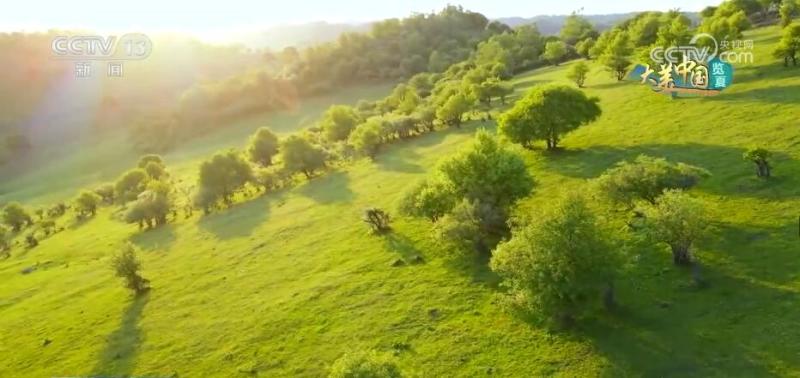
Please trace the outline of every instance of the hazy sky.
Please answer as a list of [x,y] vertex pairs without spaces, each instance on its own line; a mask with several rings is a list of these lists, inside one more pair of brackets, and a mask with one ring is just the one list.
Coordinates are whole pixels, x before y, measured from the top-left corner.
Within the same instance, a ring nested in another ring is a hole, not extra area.
[[584,7],[584,14],[615,13],[648,10],[665,10],[676,8],[688,11],[698,11],[708,5],[720,3],[722,0],[670,0],[648,1],[590,0],[550,0],[546,1],[514,0],[397,0],[391,1],[371,0],[284,0],[280,1],[262,0],[171,1],[167,0],[48,0],[9,0],[0,13],[0,27],[4,30],[45,30],[49,28],[81,28],[102,31],[174,31],[201,34],[218,31],[234,31],[255,30],[273,25],[301,23],[315,21],[342,22],[359,22],[405,16],[413,12],[428,12],[443,8],[447,3],[460,4],[468,9],[480,12],[491,18],[516,16],[525,17],[546,14],[566,14]]

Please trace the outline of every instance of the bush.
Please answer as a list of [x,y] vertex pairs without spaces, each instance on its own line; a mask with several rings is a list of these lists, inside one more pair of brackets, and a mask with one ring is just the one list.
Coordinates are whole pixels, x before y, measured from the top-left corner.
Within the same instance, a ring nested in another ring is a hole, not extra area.
[[582,88],[584,85],[589,69],[588,65],[584,62],[579,62],[572,65],[567,73],[567,78],[576,83],[577,87]]
[[47,215],[52,218],[57,218],[64,215],[66,213],[67,207],[65,204],[61,203],[57,203],[51,207],[47,210]]
[[204,199],[200,203],[202,207],[206,208],[211,203],[221,199],[229,205],[232,201],[232,197],[235,191],[240,189],[247,183],[253,180],[253,173],[252,168],[237,151],[231,149],[227,151],[217,153],[210,159],[201,163],[199,177],[199,189],[203,196],[198,198]]
[[39,242],[35,235],[31,233],[25,236],[25,242],[27,247],[30,248],[34,248],[38,246]]
[[570,193],[556,201],[535,218],[533,222],[513,232],[513,237],[496,248],[490,266],[503,280],[502,285],[508,288],[508,303],[513,310],[536,316],[548,323],[566,326],[590,310],[593,298],[601,299],[601,294],[609,287],[617,264],[612,241],[608,237],[609,232],[601,227],[598,219],[588,206],[586,200],[575,194]]
[[632,162],[623,161],[607,171],[594,181],[598,191],[614,202],[632,206],[636,200],[644,200],[650,203],[655,203],[656,199],[667,189],[687,189],[693,187],[703,178],[710,176],[708,171],[698,167],[681,163],[673,164],[662,158],[656,158],[644,155],[640,155]]
[[351,132],[360,121],[357,112],[351,107],[343,105],[334,105],[329,108],[324,115],[321,124],[326,140],[333,142],[338,141],[346,140]]
[[397,378],[402,377],[400,370],[392,360],[387,356],[378,354],[376,351],[368,352],[348,353],[338,359],[331,368],[329,378]]
[[369,208],[364,211],[362,218],[363,221],[368,224],[370,228],[373,233],[382,233],[390,230],[390,217],[388,213],[378,208]]
[[127,171],[115,182],[115,189],[116,197],[124,203],[136,199],[139,194],[145,190],[149,177],[146,171],[142,168],[138,168]]
[[313,145],[306,139],[300,136],[292,135],[282,141],[280,147],[281,155],[285,168],[290,172],[301,172],[305,174],[308,179],[312,176],[314,171],[325,167],[325,152],[320,148]]
[[141,266],[141,262],[137,259],[135,250],[132,246],[128,244],[115,256],[112,259],[112,266],[117,277],[123,278],[125,282],[125,287],[131,290],[137,295],[144,293],[149,289],[149,280],[142,277],[139,273]]
[[32,224],[32,219],[28,212],[18,203],[14,202],[10,202],[4,207],[2,215],[2,222],[17,232],[21,230],[23,226]]
[[114,202],[115,196],[114,188],[113,184],[107,183],[103,184],[94,190],[95,194],[99,195],[106,204],[111,204]]
[[149,154],[141,157],[137,163],[137,167],[141,169],[145,169],[149,163],[154,163],[161,166],[165,166],[164,162],[160,155],[154,154]]
[[359,153],[366,156],[373,157],[382,143],[382,136],[384,132],[381,121],[373,118],[362,124],[356,127],[354,131],[350,134],[348,142]]

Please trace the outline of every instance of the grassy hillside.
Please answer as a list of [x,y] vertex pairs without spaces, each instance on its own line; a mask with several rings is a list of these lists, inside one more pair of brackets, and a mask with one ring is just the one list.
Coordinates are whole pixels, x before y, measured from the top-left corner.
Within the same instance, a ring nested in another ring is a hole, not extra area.
[[[140,154],[132,150],[127,131],[98,137],[86,136],[59,146],[48,146],[37,150],[22,163],[26,168],[22,173],[11,173],[11,169],[19,167],[0,167],[0,174],[9,179],[0,180],[0,203],[13,200],[35,205],[44,205],[71,198],[79,189],[115,179],[124,171],[134,165]],[[164,156],[170,163],[173,170],[194,170],[197,160],[205,157],[222,148],[243,146],[248,136],[261,126],[268,126],[278,134],[287,134],[316,121],[330,104],[353,104],[360,99],[373,100],[384,97],[392,86],[388,84],[345,88],[329,95],[314,97],[301,101],[296,108],[288,111],[269,112],[249,117],[198,138],[181,143],[177,148]]]
[[[481,261],[459,264],[446,260],[431,239],[429,222],[395,216],[392,233],[383,237],[369,236],[359,218],[363,207],[376,206],[394,210],[403,189],[424,176],[438,160],[462,146],[480,124],[474,121],[459,131],[442,131],[392,146],[374,161],[363,161],[288,190],[242,203],[224,212],[187,219],[144,233],[111,218],[110,210],[54,236],[27,252],[15,248],[11,258],[0,263],[0,376],[103,375],[170,376],[323,376],[332,362],[347,350],[374,349],[395,353],[402,368],[411,375],[428,376],[729,376],[788,376],[800,373],[800,331],[795,325],[800,314],[800,247],[796,225],[800,199],[800,127],[800,70],[785,70],[770,55],[779,35],[776,27],[748,33],[755,42],[755,65],[737,68],[735,85],[719,97],[672,100],[632,83],[618,83],[595,65],[585,91],[600,98],[604,113],[599,121],[566,137],[561,152],[524,151],[537,184],[534,195],[522,203],[520,212],[530,210],[564,188],[579,187],[618,161],[644,153],[702,166],[714,174],[693,191],[713,205],[715,235],[700,243],[696,252],[711,287],[695,290],[687,271],[673,267],[666,249],[643,250],[618,286],[622,312],[589,320],[570,333],[551,334],[503,313],[495,304],[498,280]],[[126,239],[142,248],[143,274],[152,281],[153,291],[134,301],[110,272],[109,256]],[[774,179],[760,182],[740,155],[750,144],[763,144],[776,152]],[[518,93],[543,82],[564,81],[566,65],[528,73],[516,78]],[[173,172],[184,176],[199,154],[188,151],[165,157]],[[425,262],[393,268],[394,260],[421,254]],[[207,150],[244,143],[240,140],[205,144]],[[38,269],[25,275],[21,270],[38,264]]]

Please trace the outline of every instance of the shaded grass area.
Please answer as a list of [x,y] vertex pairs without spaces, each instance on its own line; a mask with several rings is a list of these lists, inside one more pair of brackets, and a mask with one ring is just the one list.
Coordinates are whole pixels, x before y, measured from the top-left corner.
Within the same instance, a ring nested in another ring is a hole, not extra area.
[[[620,161],[647,154],[698,165],[713,174],[692,192],[711,206],[713,234],[694,250],[709,286],[700,290],[693,285],[690,272],[673,266],[665,246],[643,246],[634,252],[617,284],[620,311],[590,317],[570,332],[552,333],[504,313],[497,307],[498,279],[486,266],[486,256],[453,262],[432,239],[428,221],[397,216],[395,209],[403,191],[467,141],[478,126],[493,128],[493,123],[470,122],[465,128],[434,133],[386,147],[375,161],[364,160],[314,178],[294,188],[236,204],[227,211],[178,221],[164,228],[143,233],[113,219],[108,209],[76,228],[57,234],[26,253],[16,247],[10,259],[0,261],[0,346],[0,376],[100,375],[105,376],[324,376],[331,363],[348,350],[373,349],[395,354],[401,367],[412,376],[688,376],[792,376],[800,373],[800,329],[794,326],[800,314],[799,240],[797,234],[800,129],[796,127],[797,102],[746,97],[743,93],[800,85],[800,76],[785,74],[769,56],[777,28],[754,30],[756,65],[739,69],[743,79],[718,98],[671,100],[630,83],[617,83],[594,62],[586,91],[600,98],[604,113],[598,122],[575,131],[563,140],[564,150],[550,153],[539,150],[523,152],[537,183],[534,194],[519,205],[523,213],[544,204],[560,190],[585,187],[587,181]],[[142,247],[143,273],[154,286],[146,299],[131,299],[110,271],[109,257],[125,239]],[[740,154],[751,144],[765,144],[776,153],[774,179],[758,180]],[[372,237],[360,220],[362,209],[378,205],[393,214],[392,234]],[[522,74],[516,82],[519,92],[543,82],[562,81],[568,65]],[[419,254],[423,262],[393,267],[397,259],[409,260]],[[19,272],[38,263],[40,268],[26,275]],[[788,91],[781,95],[800,100],[799,94]]]

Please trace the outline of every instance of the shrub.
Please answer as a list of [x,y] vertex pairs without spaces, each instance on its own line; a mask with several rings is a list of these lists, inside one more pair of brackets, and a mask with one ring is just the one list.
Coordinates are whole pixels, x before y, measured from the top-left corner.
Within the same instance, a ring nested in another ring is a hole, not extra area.
[[139,272],[141,268],[141,262],[137,259],[135,250],[132,246],[128,244],[115,256],[112,259],[112,268],[114,269],[116,276],[124,279],[125,287],[133,291],[137,295],[144,293],[149,289],[149,281],[141,276]]
[[394,362],[387,356],[373,352],[366,352],[348,353],[341,357],[332,365],[329,377],[332,378],[398,378],[402,377],[401,372]]
[[513,237],[496,248],[489,266],[503,278],[502,285],[508,288],[508,303],[512,309],[536,316],[549,323],[565,326],[590,310],[593,297],[599,299],[605,288],[609,288],[616,265],[613,244],[583,197],[570,193],[556,201],[535,218],[533,222],[513,232]]
[[743,155],[744,160],[753,162],[756,167],[756,173],[757,177],[762,178],[769,178],[771,175],[771,167],[768,160],[772,156],[771,152],[763,148],[753,147],[746,151]]
[[28,212],[18,203],[14,202],[10,202],[4,207],[2,215],[2,222],[12,228],[16,232],[20,231],[24,225],[32,225],[32,219]]
[[147,165],[151,163],[155,163],[158,165],[165,166],[164,162],[160,155],[154,154],[149,154],[141,157],[137,163],[137,167],[141,169],[145,169]]
[[362,124],[356,127],[349,137],[348,143],[359,153],[366,156],[373,157],[382,143],[382,136],[384,132],[381,121],[373,118]]
[[111,204],[114,202],[115,196],[114,188],[113,184],[107,183],[103,184],[94,190],[95,194],[99,195],[106,204]]
[[39,242],[35,235],[32,233],[25,235],[25,242],[27,247],[30,248],[34,248],[38,246]]
[[589,74],[589,69],[588,65],[584,62],[579,62],[572,65],[569,70],[567,74],[567,78],[574,82],[579,88],[583,88],[588,72]]
[[51,207],[47,210],[47,215],[52,218],[57,218],[64,215],[66,213],[67,207],[65,204],[61,203],[57,203]]
[[382,233],[390,230],[390,217],[388,213],[378,208],[369,208],[364,210],[362,220],[367,223],[373,233]]
[[594,181],[598,191],[616,203],[623,203],[631,207],[636,200],[644,200],[654,204],[656,200],[666,189],[687,189],[693,187],[703,178],[710,176],[709,172],[701,168],[683,163],[673,164],[662,158],[656,158],[644,155],[640,155],[632,162],[623,161],[607,171]]
[[343,105],[333,105],[326,112],[321,123],[325,138],[329,141],[339,141],[346,140],[351,132],[360,121],[357,112],[351,107]]

